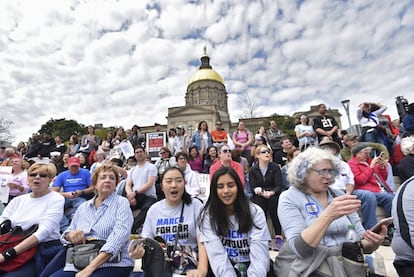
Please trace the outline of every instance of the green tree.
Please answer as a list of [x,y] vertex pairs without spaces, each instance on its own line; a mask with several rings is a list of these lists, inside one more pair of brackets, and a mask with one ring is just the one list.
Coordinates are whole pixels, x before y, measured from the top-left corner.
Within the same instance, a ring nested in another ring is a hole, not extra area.
[[287,135],[293,142],[296,138],[294,130],[296,124],[295,123],[295,118],[292,117],[288,115],[279,115],[275,113],[276,114],[271,115],[267,123],[267,126],[269,126],[269,122],[273,120],[277,123],[278,129],[280,130],[286,135]]
[[9,121],[2,118],[0,118],[0,145],[3,146],[11,144],[11,140],[12,141],[14,137],[12,136],[10,130],[10,126],[14,123],[11,121]]
[[72,134],[76,134],[81,135],[86,133],[86,129],[85,125],[81,124],[74,120],[68,120],[64,118],[60,119],[54,119],[52,118],[44,124],[43,124],[38,132],[41,134],[46,130],[50,130],[52,133],[52,137],[54,137],[58,135],[63,137],[63,138],[66,142]]

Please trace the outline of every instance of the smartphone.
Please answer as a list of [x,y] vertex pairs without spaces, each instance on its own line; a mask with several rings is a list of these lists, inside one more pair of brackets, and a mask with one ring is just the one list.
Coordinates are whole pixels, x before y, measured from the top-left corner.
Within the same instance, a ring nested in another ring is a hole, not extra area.
[[379,233],[381,230],[381,226],[384,225],[387,227],[393,222],[393,217],[382,218],[378,223],[377,221],[377,224],[373,226],[370,230],[376,233]]
[[145,241],[145,239],[141,238],[139,239],[135,239],[131,240],[129,245],[128,252],[130,252],[134,250],[137,246],[144,243]]
[[379,157],[383,158],[385,153],[383,152],[382,151],[379,155]]

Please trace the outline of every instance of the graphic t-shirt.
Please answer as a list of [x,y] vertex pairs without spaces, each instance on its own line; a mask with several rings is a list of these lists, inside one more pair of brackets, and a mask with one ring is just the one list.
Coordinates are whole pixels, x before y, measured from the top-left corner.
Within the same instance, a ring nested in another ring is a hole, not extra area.
[[68,170],[61,173],[57,176],[55,182],[53,183],[53,187],[63,187],[63,191],[66,192],[70,192],[78,190],[83,190],[88,188],[91,184],[91,175],[89,171],[85,169],[81,168],[80,168],[78,173],[74,174],[73,174]]
[[[160,236],[170,245],[174,245],[175,243],[177,233],[177,229],[179,225],[180,217],[182,206],[181,204],[174,207],[168,206],[165,199],[164,199],[152,205],[148,211],[141,235],[146,238],[153,238],[156,236]],[[181,245],[189,245],[194,248],[197,246],[197,236],[199,233],[197,226],[197,220],[202,208],[202,203],[197,199],[193,199],[191,205],[185,205],[184,208],[182,222],[178,235],[179,238],[178,243]]]
[[226,236],[218,236],[212,229],[208,215],[205,216],[202,223],[201,242],[207,242],[219,238],[223,247],[225,250],[229,259],[234,263],[247,262],[251,262],[250,249],[252,240],[262,241],[267,243],[270,239],[270,235],[266,223],[266,219],[263,212],[260,207],[254,204],[250,204],[251,206],[252,216],[254,220],[254,226],[258,226],[260,229],[254,227],[247,233],[241,233],[238,231],[239,227],[237,222],[234,216],[230,216],[231,228]]

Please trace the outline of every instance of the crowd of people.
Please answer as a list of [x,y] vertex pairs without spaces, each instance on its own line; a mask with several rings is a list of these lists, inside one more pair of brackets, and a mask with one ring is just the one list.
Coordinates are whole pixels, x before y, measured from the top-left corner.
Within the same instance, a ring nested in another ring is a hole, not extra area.
[[[40,227],[35,233],[16,246],[0,254],[0,264],[37,245],[41,246],[34,258],[12,273],[0,272],[0,276],[29,276],[27,272],[36,272],[37,276],[130,276],[134,265],[133,259],[145,258],[144,244],[128,250],[130,233],[150,238],[162,237],[167,245],[188,246],[197,253],[198,261],[183,272],[189,276],[236,276],[237,272],[251,276],[286,276],[293,270],[307,275],[318,270],[322,263],[321,253],[330,248],[328,256],[335,256],[331,250],[342,247],[349,225],[354,225],[364,253],[373,253],[380,245],[391,246],[396,254],[395,267],[402,277],[414,272],[414,251],[412,247],[414,222],[409,213],[414,171],[414,133],[412,121],[414,103],[408,106],[407,113],[399,125],[384,124],[384,113],[388,107],[378,103],[361,103],[356,116],[361,126],[361,134],[341,132],[338,123],[329,115],[325,104],[318,105],[319,114],[311,122],[306,114],[300,115],[292,137],[285,135],[274,120],[254,131],[248,130],[242,120],[233,132],[224,130],[220,121],[216,121],[214,130],[210,131],[206,121],[199,122],[197,131],[189,135],[182,124],[168,130],[167,141],[160,149],[158,158],[154,163],[145,150],[145,136],[137,125],[125,131],[121,127],[101,139],[96,135],[92,126],[87,126],[87,134],[80,137],[73,135],[67,141],[59,135],[53,139],[50,131],[33,135],[29,147],[20,142],[18,147],[2,149],[0,154],[1,166],[12,166],[12,173],[7,181],[9,196],[0,220],[11,220],[13,225],[25,228],[37,223]],[[92,238],[106,241],[97,257],[77,273],[65,266],[65,244],[82,244]],[[394,222],[376,232],[370,230],[377,222],[377,207],[382,207],[386,215],[394,217]],[[210,180],[209,197],[204,203],[200,198],[201,188],[198,173],[208,174]],[[118,144],[128,140],[134,149],[134,155],[124,158]],[[269,258],[269,247],[280,252],[274,263]],[[400,188],[407,188],[403,198]]]

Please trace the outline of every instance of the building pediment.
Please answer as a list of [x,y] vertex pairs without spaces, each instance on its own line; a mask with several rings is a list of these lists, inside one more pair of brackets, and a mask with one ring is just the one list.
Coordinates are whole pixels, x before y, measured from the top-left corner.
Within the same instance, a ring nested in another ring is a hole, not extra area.
[[205,106],[190,106],[176,107],[172,107],[168,109],[168,113],[169,117],[173,117],[178,115],[181,116],[188,116],[200,114],[208,114],[215,113],[216,109],[216,107],[211,105],[207,105]]

